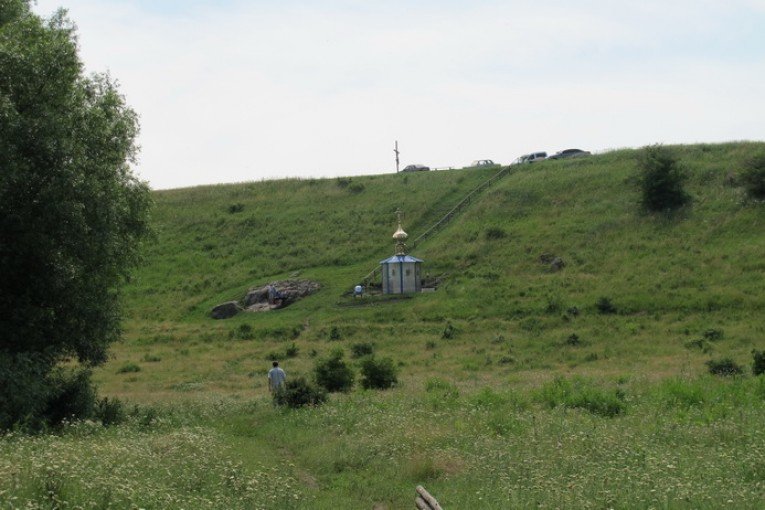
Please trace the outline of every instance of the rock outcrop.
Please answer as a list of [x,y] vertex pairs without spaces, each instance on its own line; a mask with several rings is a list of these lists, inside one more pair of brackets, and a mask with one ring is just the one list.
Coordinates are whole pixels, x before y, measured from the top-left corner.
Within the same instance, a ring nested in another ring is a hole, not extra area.
[[211,311],[211,316],[216,319],[224,319],[234,316],[240,311],[259,312],[268,311],[285,307],[319,290],[321,285],[316,281],[297,279],[274,281],[260,287],[251,288],[241,301],[232,301],[218,305]]

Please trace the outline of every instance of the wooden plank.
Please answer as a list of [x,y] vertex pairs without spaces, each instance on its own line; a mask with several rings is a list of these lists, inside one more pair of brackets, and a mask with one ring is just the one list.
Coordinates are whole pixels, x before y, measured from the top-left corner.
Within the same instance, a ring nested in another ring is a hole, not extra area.
[[416,491],[420,498],[421,498],[429,505],[428,510],[442,510],[442,508],[434,497],[428,493],[426,489],[422,486],[417,486]]

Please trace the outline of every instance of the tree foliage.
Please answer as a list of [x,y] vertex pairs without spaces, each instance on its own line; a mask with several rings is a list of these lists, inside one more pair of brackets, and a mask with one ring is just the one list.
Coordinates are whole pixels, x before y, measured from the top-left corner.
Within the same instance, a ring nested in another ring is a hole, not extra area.
[[641,192],[641,204],[646,211],[653,212],[672,212],[687,204],[691,199],[684,189],[685,176],[679,167],[676,158],[670,149],[659,145],[645,147],[639,158],[638,163],[640,172],[639,181]]
[[129,275],[129,271],[138,261],[141,242],[148,232],[149,188],[136,179],[129,168],[136,154],[137,116],[127,105],[109,75],[85,76],[78,56],[75,29],[62,10],[45,20],[31,12],[28,0],[3,0],[0,4],[0,224],[0,364],[6,372],[0,379],[35,381],[20,401],[4,383],[0,392],[0,428],[37,412],[56,378],[50,375],[61,360],[74,359],[86,367],[106,361],[108,345],[119,338],[119,285]]
[[751,199],[758,200],[765,200],[765,152],[760,151],[744,161],[743,167],[743,171],[741,175],[741,180],[747,194]]

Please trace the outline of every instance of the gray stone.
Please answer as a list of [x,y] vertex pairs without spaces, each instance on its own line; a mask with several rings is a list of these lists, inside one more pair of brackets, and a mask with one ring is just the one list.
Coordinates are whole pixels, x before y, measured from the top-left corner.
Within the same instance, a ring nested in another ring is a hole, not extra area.
[[[318,282],[308,280],[291,279],[287,280],[274,281],[264,286],[250,289],[247,293],[244,300],[244,305],[248,311],[266,311],[285,307],[319,290],[321,286]],[[268,295],[268,289],[269,285],[274,287],[277,294],[273,302],[269,304]]]
[[560,270],[565,267],[565,263],[562,258],[558,257],[556,257],[550,262],[550,266],[552,270],[556,271]]
[[241,307],[237,301],[228,301],[230,302],[223,303],[216,306],[212,309],[211,314],[212,318],[217,319],[226,319],[234,316],[242,310]]

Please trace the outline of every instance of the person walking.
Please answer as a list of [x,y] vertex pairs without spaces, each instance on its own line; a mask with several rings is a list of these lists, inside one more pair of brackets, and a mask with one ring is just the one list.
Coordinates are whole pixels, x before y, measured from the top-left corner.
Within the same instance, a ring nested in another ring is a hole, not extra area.
[[286,380],[286,374],[283,369],[280,368],[278,361],[273,361],[272,367],[268,372],[268,385],[270,393],[274,393],[284,388],[284,384]]

